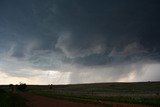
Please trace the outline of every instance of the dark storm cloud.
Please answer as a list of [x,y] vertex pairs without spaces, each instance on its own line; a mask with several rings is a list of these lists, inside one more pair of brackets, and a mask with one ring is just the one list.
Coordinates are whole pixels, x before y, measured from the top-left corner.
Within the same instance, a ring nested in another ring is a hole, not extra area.
[[[132,67],[132,63],[140,63],[140,65],[154,61],[159,63],[160,55],[160,17],[159,13],[160,7],[160,2],[157,0],[137,0],[139,1],[131,0],[130,1],[124,0],[84,0],[86,1],[78,0],[38,0],[0,0],[0,56],[2,60],[0,64],[2,70],[10,72],[9,69],[14,68],[18,75],[22,68],[32,68],[46,70],[52,70],[69,71],[73,72],[78,70],[78,68],[84,67],[84,69],[78,71],[85,72],[90,72],[90,67],[96,68],[95,69],[93,74],[97,75],[97,71],[102,71],[102,74],[111,75],[116,75],[109,80],[113,80],[117,78],[116,76],[123,77],[126,72],[126,76],[131,73],[127,71],[140,70],[138,71],[144,71],[136,68],[144,68],[142,67]],[[105,74],[105,67],[112,67],[116,65],[115,69],[109,70]],[[16,62],[13,67],[7,68],[7,63],[12,65],[12,62]],[[124,69],[120,69],[120,65],[124,67]],[[115,71],[119,69],[119,73]],[[23,67],[19,67],[20,64]],[[75,76],[74,72],[72,76]],[[127,67],[128,64],[130,68]]]
[[[65,10],[68,14],[67,15],[64,20],[66,21],[66,26],[69,26],[67,34],[66,32],[59,37],[56,47],[61,49],[63,53],[71,60],[76,60],[76,62],[92,63],[97,62],[94,64],[101,63],[99,64],[106,63],[111,60],[117,59],[121,62],[125,61],[126,59],[130,59],[135,56],[140,58],[143,54],[145,56],[148,54],[154,54],[154,48],[158,54],[159,52],[159,37],[156,35],[159,35],[159,21],[160,15],[158,14],[159,6],[159,1],[139,1],[111,2],[112,1],[106,2],[104,1],[96,3],[92,2],[92,6],[88,4],[92,1],[86,1],[78,4],[74,4],[78,7],[76,9],[74,5],[66,7]],[[116,52],[122,55],[115,55],[111,55],[114,51],[118,51]],[[101,56],[105,59],[101,60]],[[67,8],[70,11],[68,13]],[[71,58],[76,58],[76,59],[70,59]],[[76,57],[81,57],[77,58]]]

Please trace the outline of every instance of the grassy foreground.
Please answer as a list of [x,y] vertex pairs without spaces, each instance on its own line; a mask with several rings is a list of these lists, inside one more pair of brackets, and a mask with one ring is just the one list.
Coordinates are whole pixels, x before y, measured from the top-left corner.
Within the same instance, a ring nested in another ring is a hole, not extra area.
[[29,92],[31,92],[31,93],[43,96],[52,97],[50,98],[64,99],[74,101],[88,102],[107,101],[122,102],[132,104],[140,104],[151,105],[157,107],[157,106],[160,107],[160,94],[159,96],[160,90],[160,82],[141,82],[139,83],[104,83],[88,84],[62,85],[42,86],[29,86]]
[[15,94],[11,93],[0,93],[0,107],[27,107],[26,102],[27,101],[23,98]]
[[127,96],[129,97],[117,96],[99,96],[83,95],[78,95],[70,93],[57,93],[51,92],[53,93],[43,92],[32,92],[33,94],[49,97],[51,98],[62,99],[73,101],[84,102],[93,102],[93,103],[97,101],[107,101],[120,102],[132,104],[142,104],[156,106],[156,107],[160,106],[160,98],[156,97],[158,98],[154,97],[131,97]]

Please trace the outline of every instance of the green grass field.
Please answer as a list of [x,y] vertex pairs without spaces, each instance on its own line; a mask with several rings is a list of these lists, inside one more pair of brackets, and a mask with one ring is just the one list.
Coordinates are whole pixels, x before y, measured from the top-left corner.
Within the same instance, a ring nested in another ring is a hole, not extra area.
[[88,84],[68,85],[63,85],[43,86],[29,86],[28,88],[29,92],[36,94],[53,98],[64,99],[75,101],[92,102],[99,101],[106,101],[123,102],[133,104],[143,104],[156,106],[160,106],[160,94],[159,96],[160,90],[160,82],[141,82],[139,83],[106,83]]

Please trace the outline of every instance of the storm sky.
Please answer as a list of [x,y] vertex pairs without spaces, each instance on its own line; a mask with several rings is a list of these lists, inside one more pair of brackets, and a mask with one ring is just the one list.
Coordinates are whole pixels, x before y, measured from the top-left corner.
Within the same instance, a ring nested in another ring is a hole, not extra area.
[[24,82],[28,84],[59,84],[82,83],[107,82],[125,82],[148,81],[160,81],[160,0],[0,0],[0,84],[4,84]]

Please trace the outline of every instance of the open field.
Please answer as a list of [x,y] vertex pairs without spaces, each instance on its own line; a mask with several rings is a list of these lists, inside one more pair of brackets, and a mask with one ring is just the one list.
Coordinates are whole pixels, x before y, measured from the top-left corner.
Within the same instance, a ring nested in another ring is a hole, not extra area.
[[99,83],[91,84],[65,85],[59,85],[41,86],[29,86],[28,88],[29,92],[36,94],[50,97],[55,98],[72,100],[91,101],[108,101],[121,102],[130,103],[151,105],[155,106],[159,106],[160,104],[160,82],[139,82],[135,83]]
[[[134,107],[142,107],[141,105],[151,106],[155,107],[159,107],[160,105],[160,82],[139,82],[135,83],[101,83],[87,84],[83,84],[63,85],[28,85],[26,91],[25,90],[25,96],[22,94],[20,95],[24,97],[27,96],[26,93],[28,93],[30,95],[46,96],[47,97],[63,101],[75,102],[84,103],[88,103],[98,105],[106,106],[111,107],[115,107],[113,103],[113,102],[117,103],[130,104],[134,105]],[[0,87],[8,91],[11,90],[7,87],[9,86],[2,86]],[[17,91],[17,93],[19,96],[21,92]],[[123,107],[126,107],[130,105],[127,105]],[[108,102],[111,101],[111,103]],[[135,105],[138,104],[140,105]]]

